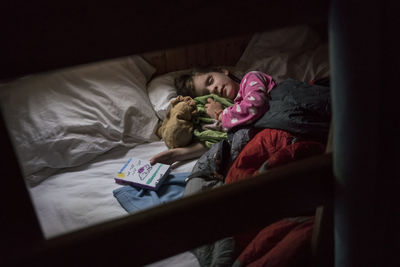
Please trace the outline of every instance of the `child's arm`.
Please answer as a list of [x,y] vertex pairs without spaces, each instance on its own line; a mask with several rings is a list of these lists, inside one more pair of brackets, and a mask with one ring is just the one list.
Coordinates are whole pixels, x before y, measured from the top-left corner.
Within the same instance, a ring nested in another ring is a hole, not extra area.
[[157,163],[172,164],[178,161],[180,161],[192,159],[200,157],[203,153],[205,153],[208,149],[203,143],[197,142],[199,143],[193,143],[185,147],[181,147],[177,148],[169,149],[159,153],[153,157],[149,162],[153,165]]
[[210,98],[207,99],[208,103],[205,105],[206,111],[206,112],[212,119],[221,120],[219,119],[224,109],[221,103],[217,102]]
[[227,132],[229,129],[239,125],[249,124],[254,122],[264,114],[268,109],[268,102],[267,93],[273,88],[275,84],[273,81],[271,76],[260,72],[251,72],[245,75],[240,85],[240,90],[238,95],[235,100],[235,104],[231,107],[225,108],[221,114],[222,128]]

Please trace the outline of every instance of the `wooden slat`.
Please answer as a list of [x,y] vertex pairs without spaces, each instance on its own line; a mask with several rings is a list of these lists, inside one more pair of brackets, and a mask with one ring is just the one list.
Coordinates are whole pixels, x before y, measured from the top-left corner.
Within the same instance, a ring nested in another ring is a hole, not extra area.
[[1,231],[0,246],[1,253],[0,262],[0,266],[8,266],[1,263],[8,257],[11,259],[18,258],[21,251],[28,249],[44,239],[40,227],[30,196],[23,177],[7,131],[4,126],[4,121],[2,116],[0,116],[0,139],[2,143],[1,149],[2,153],[1,160],[1,170],[2,184],[0,187],[0,200],[1,204],[0,217],[0,233]]
[[156,75],[179,70],[188,69],[195,67],[214,66],[234,66],[240,58],[248,43],[251,37],[251,33],[246,35],[233,37],[220,40],[201,43],[187,46],[168,49],[164,49],[157,51],[149,52],[141,54],[148,62],[156,68]]
[[[317,267],[321,266],[328,267],[334,266],[334,234],[333,211],[333,201],[328,201],[323,205],[319,206],[316,210],[315,214],[315,218],[311,242],[312,267]],[[325,153],[333,153],[333,123],[331,123],[329,131],[328,140]]]

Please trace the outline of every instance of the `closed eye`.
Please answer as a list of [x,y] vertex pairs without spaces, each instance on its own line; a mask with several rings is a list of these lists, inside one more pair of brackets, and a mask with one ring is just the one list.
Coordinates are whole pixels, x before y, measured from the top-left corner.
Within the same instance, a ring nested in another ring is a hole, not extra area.
[[211,84],[215,81],[214,80],[212,76],[208,76],[207,81],[206,79],[206,84],[204,85],[208,86],[213,85]]

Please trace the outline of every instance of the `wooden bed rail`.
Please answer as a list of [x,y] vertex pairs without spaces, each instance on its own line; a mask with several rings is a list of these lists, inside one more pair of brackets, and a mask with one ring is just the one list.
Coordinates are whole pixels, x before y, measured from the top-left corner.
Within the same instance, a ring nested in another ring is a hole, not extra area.
[[139,54],[147,61],[156,68],[155,76],[174,71],[188,69],[195,67],[214,66],[235,66],[245,49],[253,34],[247,34],[245,35],[237,36],[223,39],[179,47],[169,49],[165,49]]
[[313,213],[318,206],[331,203],[333,198],[332,154],[325,155],[310,158],[288,164],[247,180],[227,185],[131,215],[46,240],[38,240],[23,249],[21,254],[21,247],[10,247],[2,260],[8,263],[23,265],[34,263],[40,266],[54,266],[54,262],[67,266],[74,266],[79,258],[79,266],[117,266],[124,264],[131,266],[138,266],[156,261],[227,236],[260,226],[265,226],[281,218]]

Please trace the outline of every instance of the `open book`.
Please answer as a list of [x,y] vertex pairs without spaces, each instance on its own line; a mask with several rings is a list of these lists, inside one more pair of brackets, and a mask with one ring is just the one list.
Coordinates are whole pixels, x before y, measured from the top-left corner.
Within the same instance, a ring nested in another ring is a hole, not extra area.
[[115,180],[116,182],[122,184],[129,184],[135,186],[149,189],[153,190],[157,190],[160,185],[164,179],[168,176],[172,166],[158,163],[152,166],[149,161],[135,158],[129,158],[128,160],[117,174],[116,173]]

